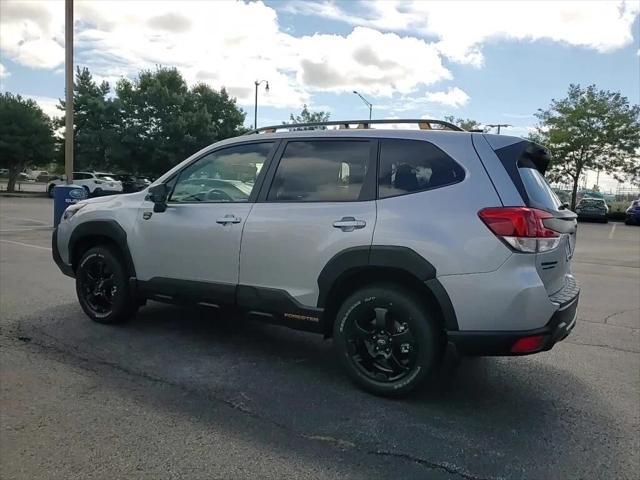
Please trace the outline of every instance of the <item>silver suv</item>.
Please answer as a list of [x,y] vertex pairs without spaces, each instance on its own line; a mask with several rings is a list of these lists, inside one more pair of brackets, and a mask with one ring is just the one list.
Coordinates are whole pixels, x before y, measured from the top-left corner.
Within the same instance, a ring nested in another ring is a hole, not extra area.
[[[367,390],[382,395],[400,395],[417,387],[437,365],[448,344],[464,355],[522,355],[548,350],[571,331],[575,323],[579,290],[570,268],[575,241],[576,215],[561,204],[542,176],[550,160],[547,150],[522,138],[466,132],[444,121],[422,120],[331,122],[322,124],[270,127],[211,145],[180,163],[142,192],[83,201],[68,208],[53,235],[53,256],[62,272],[75,278],[79,303],[90,318],[103,324],[128,320],[147,299],[212,307],[234,306],[251,318],[332,336],[338,355],[352,379]],[[417,123],[420,130],[371,128],[375,123]]]

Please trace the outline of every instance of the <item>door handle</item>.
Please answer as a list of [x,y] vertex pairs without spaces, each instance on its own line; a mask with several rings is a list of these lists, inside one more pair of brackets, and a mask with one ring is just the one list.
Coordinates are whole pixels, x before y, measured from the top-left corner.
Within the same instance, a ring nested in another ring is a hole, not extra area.
[[358,220],[353,217],[344,217],[337,221],[333,222],[333,228],[339,228],[345,232],[350,232],[356,229],[361,229],[366,226],[366,222],[363,220]]
[[228,214],[223,217],[216,219],[216,223],[224,225],[229,224],[236,224],[241,222],[241,218],[236,216],[232,214]]

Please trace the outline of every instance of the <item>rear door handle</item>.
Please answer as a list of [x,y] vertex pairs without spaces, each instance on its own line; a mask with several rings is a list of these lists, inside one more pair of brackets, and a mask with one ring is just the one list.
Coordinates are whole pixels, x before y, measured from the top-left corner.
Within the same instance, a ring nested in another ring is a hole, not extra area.
[[333,222],[333,228],[339,228],[345,232],[350,232],[356,229],[361,229],[366,226],[366,222],[363,220],[358,220],[353,217],[344,217],[337,221]]
[[236,216],[232,214],[228,214],[223,217],[216,219],[216,223],[224,225],[229,224],[236,224],[241,222],[241,218]]

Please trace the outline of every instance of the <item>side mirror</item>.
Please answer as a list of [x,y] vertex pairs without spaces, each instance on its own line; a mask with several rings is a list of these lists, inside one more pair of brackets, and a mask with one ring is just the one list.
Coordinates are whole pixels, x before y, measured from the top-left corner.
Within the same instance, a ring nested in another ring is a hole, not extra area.
[[167,207],[167,199],[169,192],[166,184],[160,184],[150,187],[149,190],[148,199],[154,203],[153,211],[156,213],[161,213],[166,211]]

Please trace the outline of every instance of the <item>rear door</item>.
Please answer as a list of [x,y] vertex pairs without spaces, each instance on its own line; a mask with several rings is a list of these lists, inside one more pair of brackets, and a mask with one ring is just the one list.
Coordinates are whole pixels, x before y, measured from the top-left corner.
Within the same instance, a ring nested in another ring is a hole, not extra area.
[[550,160],[549,152],[542,147],[525,140],[494,150],[496,154],[506,169],[527,206],[549,212],[555,217],[544,221],[545,226],[562,234],[563,237],[558,247],[547,252],[536,254],[536,267],[549,295],[556,293],[573,280],[571,272],[571,261],[575,247],[577,224],[577,215],[562,204],[545,179],[544,174]]
[[375,163],[376,141],[365,139],[330,139],[323,138],[284,141],[277,156],[281,158],[270,167],[257,203],[254,206],[245,225],[242,239],[240,269],[240,285],[282,290],[300,304],[311,307],[316,306],[318,295],[318,277],[322,269],[333,256],[350,247],[370,246],[376,220],[375,185]]

